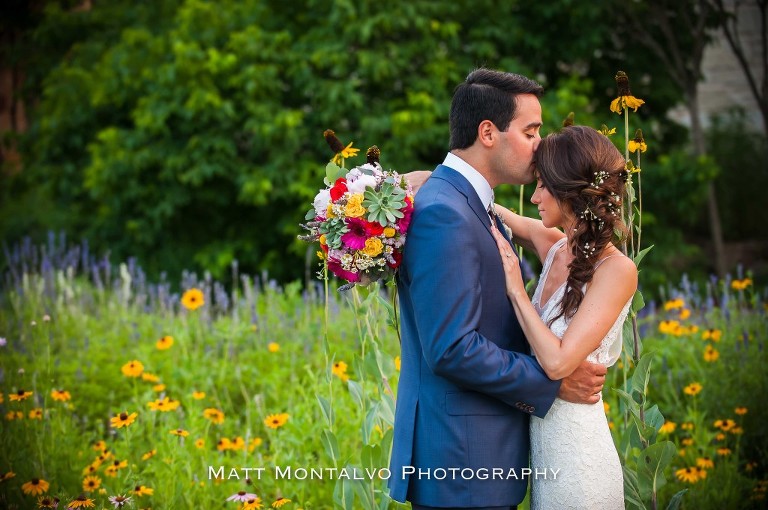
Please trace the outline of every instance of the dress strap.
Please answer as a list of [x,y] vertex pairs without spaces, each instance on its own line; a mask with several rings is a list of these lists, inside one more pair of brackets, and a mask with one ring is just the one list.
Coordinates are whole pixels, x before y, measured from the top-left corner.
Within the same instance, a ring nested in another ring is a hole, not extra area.
[[598,260],[594,267],[595,270],[606,260],[613,257],[618,256],[623,256],[623,254],[621,253],[615,253],[611,255],[610,255]]

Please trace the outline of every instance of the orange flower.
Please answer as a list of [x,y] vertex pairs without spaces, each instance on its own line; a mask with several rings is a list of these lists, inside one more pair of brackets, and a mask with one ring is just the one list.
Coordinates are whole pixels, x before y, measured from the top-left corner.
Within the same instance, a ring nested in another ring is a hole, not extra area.
[[48,491],[49,487],[49,483],[42,479],[34,478],[22,485],[22,490],[25,494],[34,496],[42,494]]
[[199,308],[205,304],[203,292],[197,288],[193,288],[186,291],[183,295],[181,301],[182,305],[187,309],[193,311]]
[[121,369],[123,374],[128,377],[139,377],[143,371],[144,367],[142,363],[137,360],[134,360],[124,365],[123,365]]
[[213,408],[208,408],[204,410],[203,416],[208,419],[215,424],[220,424],[224,422],[225,417],[224,413],[220,410]]
[[71,395],[68,391],[58,390],[55,389],[51,391],[51,397],[56,401],[68,401],[71,399]]
[[282,426],[287,422],[289,418],[289,414],[285,413],[278,414],[273,414],[266,417],[264,421],[265,425],[270,428],[276,429]]
[[164,336],[156,342],[156,348],[159,350],[166,350],[171,348],[174,342],[174,338],[171,336]]
[[9,399],[11,402],[16,401],[21,401],[25,400],[34,394],[33,393],[32,391],[25,391],[21,389],[14,393],[9,394]]

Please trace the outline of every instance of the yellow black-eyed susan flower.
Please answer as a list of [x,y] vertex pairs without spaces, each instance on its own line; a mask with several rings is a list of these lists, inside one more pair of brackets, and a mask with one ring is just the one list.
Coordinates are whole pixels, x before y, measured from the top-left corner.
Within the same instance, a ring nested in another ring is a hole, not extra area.
[[69,503],[67,507],[68,509],[85,508],[95,507],[95,503],[92,499],[88,498],[83,494],[82,494]]
[[151,410],[165,412],[171,411],[175,409],[179,406],[179,401],[173,400],[166,396],[162,399],[157,399],[153,402],[149,402],[148,406]]
[[706,329],[702,334],[703,340],[710,340],[714,342],[719,342],[722,336],[722,331],[718,329]]
[[37,503],[39,509],[53,509],[57,508],[60,501],[58,498],[49,496],[39,496]]
[[142,460],[146,460],[145,461],[156,455],[157,451],[156,449],[153,449],[149,451],[142,455]]
[[205,440],[202,438],[198,438],[194,443],[195,447],[199,449],[203,449],[205,446]]
[[97,476],[87,476],[83,481],[82,485],[84,491],[88,492],[92,492],[98,489],[101,485],[101,479]]
[[119,428],[126,427],[132,424],[136,419],[138,414],[135,412],[129,414],[125,411],[110,419],[112,428]]
[[71,400],[71,394],[67,391],[55,389],[51,391],[51,396],[53,400],[58,401],[67,401]]
[[291,500],[287,498],[282,497],[278,497],[271,505],[272,508],[279,508],[286,504],[291,502]]
[[698,457],[696,462],[698,467],[703,469],[714,468],[714,462],[708,457],[700,457],[699,459]]
[[667,421],[660,427],[659,432],[661,434],[669,434],[675,431],[677,426],[678,425],[674,422],[671,421]]
[[14,393],[9,394],[9,399],[11,402],[18,401],[23,401],[33,395],[33,391],[26,391],[21,389]]
[[282,426],[287,422],[289,418],[289,414],[285,413],[278,414],[274,414],[267,416],[264,420],[265,425],[270,428],[276,429]]
[[675,472],[676,477],[681,481],[687,483],[695,483],[699,481],[699,469],[695,467],[688,467],[680,469]]
[[230,447],[231,450],[236,451],[240,450],[244,450],[246,445],[244,440],[242,436],[237,436],[232,441]]
[[748,278],[744,278],[746,279],[732,281],[731,285],[732,289],[742,291],[740,290],[744,290],[753,284],[752,279]]
[[601,127],[599,130],[600,133],[606,136],[610,136],[615,134],[616,132],[616,128],[610,128],[610,129],[604,124],[603,123]]
[[27,482],[22,485],[22,490],[25,494],[35,496],[47,492],[49,488],[49,482],[39,478],[34,478]]
[[174,342],[174,337],[166,335],[159,339],[156,343],[156,348],[159,350],[168,350],[173,346]]
[[220,410],[215,408],[208,408],[203,411],[203,416],[215,424],[220,424],[224,422],[225,417],[224,413]]
[[36,408],[31,410],[30,410],[28,414],[29,419],[33,419],[42,420],[43,418],[43,412],[42,408]]
[[331,369],[333,374],[338,377],[345,382],[349,379],[349,375],[346,373],[348,368],[347,364],[343,361],[338,361],[333,364]]
[[341,166],[346,159],[356,156],[360,149],[352,148],[353,142],[351,142],[345,147],[343,143],[338,138],[333,130],[327,129],[329,130],[324,131],[323,135],[328,145],[334,153],[334,156],[331,161],[335,164]]
[[187,437],[189,434],[189,432],[185,430],[178,428],[180,429],[175,429],[170,431],[170,435],[171,434],[182,437]]
[[13,472],[11,471],[7,471],[9,472],[0,473],[0,483],[1,483],[7,480],[15,477],[17,475]]
[[122,366],[121,370],[124,375],[128,377],[139,377],[143,371],[144,367],[142,363],[138,360],[134,360],[129,362]]
[[194,391],[192,394],[193,399],[198,400],[204,399],[206,395],[206,393],[201,391]]
[[160,379],[157,375],[145,372],[144,371],[141,375],[142,380],[145,381],[153,383],[158,383]]
[[697,382],[693,382],[685,387],[683,391],[687,395],[694,396],[698,394],[702,391],[703,388],[701,384]]
[[647,145],[644,139],[643,134],[641,129],[637,129],[633,140],[629,140],[628,148],[629,152],[634,153],[638,151],[642,152],[646,152],[647,148]]
[[154,493],[154,489],[147,487],[143,485],[138,485],[134,488],[133,492],[136,496],[151,495]]
[[152,387],[153,391],[158,392],[162,392],[166,389],[166,385],[164,384],[157,384]]
[[717,454],[721,456],[726,456],[731,455],[732,451],[730,448],[725,447],[717,449]]
[[274,353],[278,352],[280,350],[280,346],[278,343],[274,342],[270,342],[267,346],[269,352]]
[[262,500],[258,497],[243,502],[242,510],[258,510],[263,508]]
[[248,452],[252,452],[257,448],[263,443],[263,441],[261,437],[255,437],[250,440],[250,441],[248,445]]
[[748,410],[748,408],[746,407],[736,407],[734,410],[735,414],[739,415],[743,415],[747,414]]
[[98,451],[102,452],[107,449],[107,447],[106,442],[102,440],[99,440],[94,443],[93,443],[91,447],[94,451]]
[[201,307],[205,304],[203,292],[197,288],[193,288],[186,291],[183,295],[181,301],[182,305],[187,309],[193,311]]
[[704,352],[703,357],[706,362],[714,362],[718,360],[719,356],[719,352],[710,345],[707,345]]
[[625,108],[632,108],[635,112],[644,102],[644,101],[633,96],[629,87],[629,80],[627,74],[622,71],[618,71],[615,77],[618,90],[618,97],[611,102],[610,110],[618,114],[622,114]]
[[229,450],[231,447],[231,442],[229,438],[223,437],[222,436],[217,443],[217,449],[218,451],[222,451]]

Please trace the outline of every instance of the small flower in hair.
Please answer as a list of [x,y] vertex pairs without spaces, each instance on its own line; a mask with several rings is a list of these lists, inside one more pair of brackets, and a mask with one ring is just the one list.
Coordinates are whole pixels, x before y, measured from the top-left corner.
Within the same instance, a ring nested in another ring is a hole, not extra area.
[[637,128],[635,135],[635,139],[629,141],[628,148],[630,152],[634,153],[638,151],[642,152],[646,152],[647,146],[644,140],[642,130]]
[[625,109],[632,108],[635,112],[645,102],[641,99],[637,98],[632,95],[629,86],[629,80],[627,74],[622,71],[618,71],[615,77],[618,90],[618,97],[611,102],[610,110],[620,115]]
[[597,188],[606,181],[609,177],[609,173],[605,170],[601,170],[596,172],[594,176],[593,182],[592,182],[590,187]]
[[584,245],[581,249],[582,252],[588,257],[590,257],[594,255],[596,250],[595,246],[587,242]]
[[588,207],[586,207],[584,211],[582,211],[580,215],[579,215],[582,219],[591,221],[592,220],[597,218],[597,217],[592,210]]

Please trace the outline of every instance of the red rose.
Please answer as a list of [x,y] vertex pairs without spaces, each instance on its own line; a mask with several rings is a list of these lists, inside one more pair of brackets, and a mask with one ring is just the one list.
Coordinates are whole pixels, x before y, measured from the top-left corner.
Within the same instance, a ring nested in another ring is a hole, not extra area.
[[330,189],[330,193],[332,201],[335,202],[343,196],[347,191],[346,179],[342,177],[336,180],[334,186]]
[[378,236],[382,234],[384,230],[384,228],[381,224],[376,221],[372,222],[367,222],[366,227],[366,231],[369,237],[373,237]]

